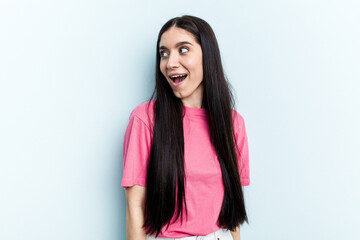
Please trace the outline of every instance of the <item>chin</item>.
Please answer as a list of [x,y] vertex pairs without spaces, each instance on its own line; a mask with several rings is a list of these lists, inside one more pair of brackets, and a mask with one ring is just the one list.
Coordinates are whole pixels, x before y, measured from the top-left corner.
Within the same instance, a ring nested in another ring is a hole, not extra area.
[[173,92],[176,97],[180,99],[184,98],[185,97],[180,94],[181,93],[175,92]]
[[178,94],[175,95],[175,96],[180,99],[184,98],[183,97],[182,95]]

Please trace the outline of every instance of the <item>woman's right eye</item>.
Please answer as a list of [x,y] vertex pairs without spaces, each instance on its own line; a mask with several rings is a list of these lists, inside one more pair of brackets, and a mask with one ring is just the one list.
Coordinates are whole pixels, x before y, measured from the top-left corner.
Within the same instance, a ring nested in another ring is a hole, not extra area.
[[160,57],[166,57],[167,55],[168,54],[164,51],[160,51]]

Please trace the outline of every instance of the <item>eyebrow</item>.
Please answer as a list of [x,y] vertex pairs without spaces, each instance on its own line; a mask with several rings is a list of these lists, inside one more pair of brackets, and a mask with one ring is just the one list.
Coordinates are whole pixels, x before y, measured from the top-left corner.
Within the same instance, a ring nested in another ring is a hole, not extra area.
[[[187,41],[183,41],[181,42],[176,43],[175,47],[180,47],[178,46],[189,44],[190,45],[194,45]],[[164,46],[160,46],[159,49],[168,49]]]

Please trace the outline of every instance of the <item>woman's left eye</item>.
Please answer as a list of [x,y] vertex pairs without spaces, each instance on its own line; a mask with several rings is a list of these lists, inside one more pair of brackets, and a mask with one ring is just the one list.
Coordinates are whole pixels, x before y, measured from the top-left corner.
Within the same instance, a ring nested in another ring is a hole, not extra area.
[[180,53],[184,53],[189,51],[187,48],[183,47],[181,48],[180,49]]

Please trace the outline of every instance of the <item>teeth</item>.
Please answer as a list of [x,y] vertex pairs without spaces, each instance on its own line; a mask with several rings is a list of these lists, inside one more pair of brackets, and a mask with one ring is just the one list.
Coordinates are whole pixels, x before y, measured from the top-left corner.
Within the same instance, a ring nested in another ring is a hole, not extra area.
[[183,77],[187,75],[185,74],[181,75],[174,75],[170,77],[173,79],[180,77]]

